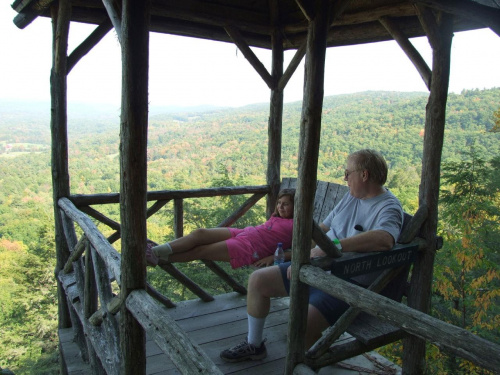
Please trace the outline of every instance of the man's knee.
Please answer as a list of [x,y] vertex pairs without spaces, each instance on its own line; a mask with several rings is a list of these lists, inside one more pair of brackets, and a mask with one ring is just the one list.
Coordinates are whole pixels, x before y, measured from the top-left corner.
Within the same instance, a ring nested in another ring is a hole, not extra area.
[[283,295],[283,293],[286,293],[280,271],[278,267],[267,267],[256,271],[251,274],[248,283],[248,289],[249,293],[257,293],[267,297],[271,297]]

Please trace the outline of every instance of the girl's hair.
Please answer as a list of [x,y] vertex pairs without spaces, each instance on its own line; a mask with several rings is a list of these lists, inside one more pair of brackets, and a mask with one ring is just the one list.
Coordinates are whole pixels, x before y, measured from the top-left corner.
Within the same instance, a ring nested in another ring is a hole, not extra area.
[[[284,196],[289,196],[292,203],[293,205],[294,203],[294,201],[295,189],[281,189],[278,194],[276,203],[278,200]],[[277,204],[276,204],[275,209],[275,210],[272,216],[275,216],[280,217],[277,206]]]

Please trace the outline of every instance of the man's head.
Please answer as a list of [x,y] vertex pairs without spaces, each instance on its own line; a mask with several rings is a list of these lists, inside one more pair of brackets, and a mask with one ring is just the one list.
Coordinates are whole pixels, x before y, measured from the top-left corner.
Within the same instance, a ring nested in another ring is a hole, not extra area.
[[367,171],[369,180],[380,185],[384,185],[387,179],[388,168],[385,160],[381,153],[377,151],[369,149],[365,149],[354,152],[347,159],[352,161],[355,169],[362,171]]
[[347,181],[351,194],[356,197],[362,199],[371,197],[380,194],[382,186],[386,183],[388,169],[384,157],[377,151],[368,149],[364,149],[352,153],[347,159],[345,174],[345,181]]

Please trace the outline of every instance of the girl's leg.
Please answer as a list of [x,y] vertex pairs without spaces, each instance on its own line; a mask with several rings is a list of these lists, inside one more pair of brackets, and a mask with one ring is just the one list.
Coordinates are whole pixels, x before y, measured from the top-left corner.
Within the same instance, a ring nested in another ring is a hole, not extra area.
[[175,252],[169,256],[169,261],[174,262],[185,262],[202,259],[218,261],[224,261],[229,262],[230,258],[225,240],[214,243],[203,245],[197,246],[188,251],[180,252]]
[[[204,245],[208,245],[217,243],[231,238],[231,234],[228,228],[210,228],[208,229],[202,228],[195,230],[188,235],[174,240],[169,242],[171,248],[174,254],[193,250],[197,247]],[[227,247],[226,250],[227,253]]]

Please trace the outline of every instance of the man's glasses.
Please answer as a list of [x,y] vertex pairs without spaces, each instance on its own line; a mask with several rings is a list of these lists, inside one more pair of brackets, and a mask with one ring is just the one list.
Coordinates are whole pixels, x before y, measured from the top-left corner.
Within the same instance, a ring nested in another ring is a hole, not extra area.
[[351,173],[352,174],[354,172],[360,171],[360,169],[358,169],[350,171],[346,169],[345,172],[344,177],[346,181]]

